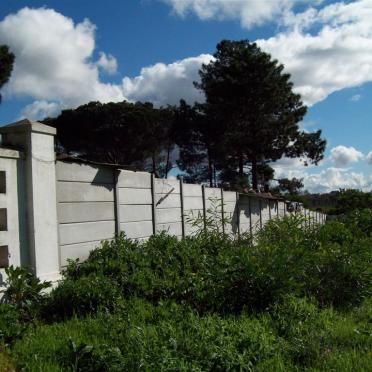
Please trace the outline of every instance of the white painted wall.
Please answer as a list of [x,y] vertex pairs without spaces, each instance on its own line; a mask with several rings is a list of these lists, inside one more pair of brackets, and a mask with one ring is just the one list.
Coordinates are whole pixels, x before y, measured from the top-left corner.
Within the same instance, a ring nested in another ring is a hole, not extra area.
[[[203,216],[207,219],[214,213],[227,218],[222,230],[231,235],[254,233],[269,220],[286,215],[286,203],[280,200],[267,200],[261,196],[249,195],[191,184],[185,184],[178,180],[156,179],[150,173],[120,170],[110,166],[87,164],[75,162],[55,161],[54,146],[54,129],[39,123],[25,120],[0,128],[4,144],[17,148],[21,152],[0,148],[0,171],[6,171],[6,194],[0,192],[0,227],[7,225],[6,231],[0,231],[0,246],[9,246],[9,265],[30,265],[41,279],[56,281],[60,276],[60,269],[66,265],[68,259],[86,259],[90,251],[99,245],[101,241],[113,239],[117,233],[124,232],[128,238],[145,240],[155,233],[164,231],[179,238],[190,235],[203,228]],[[309,224],[325,222],[322,214],[303,210],[309,218]],[[200,216],[201,223],[196,229],[189,220]]]
[[[0,190],[0,207],[3,219],[1,224],[2,226],[0,233],[0,249],[2,250],[3,260],[4,268],[6,264],[6,254],[8,251],[8,265],[21,266],[21,259],[19,225],[18,202],[17,169],[17,164],[20,160],[21,154],[17,151],[8,149],[0,148],[0,171],[4,177],[5,185],[5,189]],[[5,281],[5,272],[3,268],[0,268],[0,282]]]

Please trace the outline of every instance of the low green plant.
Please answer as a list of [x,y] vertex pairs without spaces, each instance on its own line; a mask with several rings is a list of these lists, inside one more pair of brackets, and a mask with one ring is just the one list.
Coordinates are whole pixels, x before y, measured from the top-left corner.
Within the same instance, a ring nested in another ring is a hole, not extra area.
[[19,311],[14,307],[10,305],[6,304],[0,304],[0,343],[5,345],[9,345],[13,343],[17,339],[21,337],[26,328],[26,326],[22,321]]
[[62,281],[58,287],[53,290],[41,310],[43,318],[47,320],[59,320],[69,318],[75,314],[81,316],[89,314],[93,314],[99,311],[105,311],[109,312],[114,310],[120,308],[121,299],[120,292],[115,282],[104,276],[100,275],[81,276],[75,280],[71,279],[66,279]]
[[232,218],[231,213],[222,212],[224,211],[225,205],[221,199],[216,197],[208,197],[208,208],[205,209],[205,215],[203,211],[196,211],[192,210],[187,214],[185,219],[186,223],[190,225],[195,234],[199,234],[207,232],[218,234],[223,234],[225,227],[231,224]]
[[31,320],[36,316],[40,307],[45,299],[45,290],[51,287],[51,282],[41,282],[37,276],[26,268],[22,267],[15,267],[11,266],[5,269],[6,275],[5,288],[3,295],[2,302],[14,306],[20,313],[21,317],[25,320]]

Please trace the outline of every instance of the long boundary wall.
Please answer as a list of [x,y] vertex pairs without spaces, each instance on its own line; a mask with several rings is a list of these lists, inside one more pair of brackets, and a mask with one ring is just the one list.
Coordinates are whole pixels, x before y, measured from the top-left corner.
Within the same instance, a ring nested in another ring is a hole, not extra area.
[[[54,129],[40,123],[24,120],[0,129],[3,145],[19,150],[0,148],[0,275],[4,275],[2,268],[12,265],[29,265],[40,278],[54,281],[59,279],[61,269],[66,265],[68,259],[86,259],[90,251],[99,245],[102,240],[112,239],[122,231],[131,239],[145,239],[162,231],[180,238],[193,234],[207,227],[211,220],[218,220],[218,230],[234,235],[257,232],[269,219],[282,217],[290,212],[285,201],[258,194],[243,194],[195,184],[185,184],[182,179],[157,179],[151,173],[123,170],[112,166],[63,161],[56,161],[54,151]],[[308,217],[308,224],[324,223],[326,215],[302,209],[298,211]]]

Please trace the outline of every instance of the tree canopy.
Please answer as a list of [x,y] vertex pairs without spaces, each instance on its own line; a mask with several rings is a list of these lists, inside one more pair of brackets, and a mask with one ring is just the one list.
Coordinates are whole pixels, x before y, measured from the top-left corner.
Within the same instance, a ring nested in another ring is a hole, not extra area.
[[[150,171],[161,177],[165,177],[176,163],[188,182],[208,183],[212,186],[220,185],[238,190],[246,190],[251,187],[268,190],[270,181],[274,178],[273,163],[283,157],[301,158],[304,164],[312,163],[316,164],[323,158],[326,142],[321,136],[321,131],[308,133],[300,130],[299,124],[307,110],[298,94],[294,93],[290,75],[284,72],[284,67],[253,43],[246,40],[238,41],[223,40],[217,46],[217,50],[211,63],[202,66],[199,72],[201,81],[193,84],[205,94],[206,102],[190,105],[181,99],[179,106],[155,108],[150,102],[134,103],[124,102],[103,104],[98,102],[92,102],[74,109],[64,110],[58,118],[45,121],[58,128],[57,137],[59,148],[66,152],[76,154],[89,160],[113,163]],[[175,157],[176,152],[178,156],[177,163]]]
[[[14,54],[10,52],[8,46],[4,45],[0,45],[0,89],[7,83],[10,77],[13,68],[14,60],[15,59]],[[0,93],[0,102],[2,97]]]
[[171,132],[174,113],[172,108],[165,108],[155,109],[151,103],[133,103],[125,102],[103,104],[99,102],[92,102],[74,109],[64,110],[56,119],[46,119],[44,122],[57,128],[58,151],[77,155],[88,160],[117,164],[143,170],[149,170],[159,176],[167,175],[171,167],[170,160],[170,153],[173,148],[173,144]]
[[238,41],[223,40],[217,46],[217,50],[211,63],[203,65],[199,73],[201,81],[194,84],[205,94],[206,104],[202,106],[204,112],[213,122],[211,128],[211,134],[218,133],[220,137],[214,143],[215,147],[219,149],[224,148],[222,167],[224,162],[229,169],[237,169],[240,177],[245,177],[245,167],[251,166],[251,181],[254,189],[258,189],[258,166],[276,161],[284,156],[293,157],[304,157],[309,161],[316,164],[322,159],[326,143],[321,137],[321,131],[306,133],[300,130],[298,124],[303,118],[306,112],[306,108],[303,104],[299,95],[294,93],[290,75],[284,72],[284,66],[272,59],[270,55],[262,51],[255,43],[251,43],[246,40]]

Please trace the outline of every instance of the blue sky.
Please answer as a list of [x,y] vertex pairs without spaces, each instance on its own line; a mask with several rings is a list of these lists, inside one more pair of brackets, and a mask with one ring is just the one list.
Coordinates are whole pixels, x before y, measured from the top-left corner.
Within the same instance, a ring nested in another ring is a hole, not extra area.
[[149,100],[158,105],[176,103],[181,97],[191,102],[204,99],[193,87],[192,82],[198,78],[197,72],[201,64],[210,61],[216,45],[222,39],[249,39],[283,63],[292,77],[295,88],[302,96],[309,109],[302,125],[305,130],[321,129],[328,142],[325,160],[317,167],[303,167],[298,160],[284,159],[275,165],[276,176],[303,177],[308,191],[320,192],[349,187],[371,190],[372,184],[372,117],[371,113],[372,83],[372,0],[347,1],[297,0],[159,0],[103,1],[69,0],[40,1],[2,0],[0,12],[0,44],[8,44],[16,56],[16,64],[11,80],[2,90],[3,101],[0,107],[0,124],[6,124],[25,116],[34,119],[55,115],[63,108],[72,107],[91,101]]

